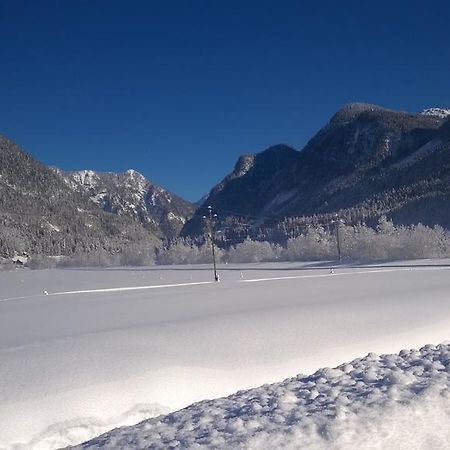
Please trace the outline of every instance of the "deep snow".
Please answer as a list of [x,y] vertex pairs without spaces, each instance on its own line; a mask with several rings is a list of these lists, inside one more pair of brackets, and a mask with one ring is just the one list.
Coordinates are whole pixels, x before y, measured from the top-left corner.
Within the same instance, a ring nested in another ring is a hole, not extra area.
[[191,449],[198,447],[220,449],[301,449],[316,450],[381,449],[385,450],[446,449],[450,447],[450,344],[437,346],[425,346],[421,350],[401,351],[399,355],[394,354],[378,356],[373,353],[333,369],[323,368],[307,378],[299,376],[282,382],[237,393],[227,398],[200,402],[175,413],[144,421],[137,425],[114,430],[76,448],[75,450],[100,449],[156,449],[165,450],[170,448]]
[[[416,267],[338,268],[333,275],[325,267],[296,264],[259,264],[221,269],[221,283],[193,284],[212,280],[210,267],[182,267],[139,269],[14,271],[0,275],[0,448],[50,449],[81,442],[117,426],[135,423],[148,417],[182,408],[196,401],[228,395],[238,390],[278,381],[300,373],[310,373],[322,366],[333,366],[368,352],[386,353],[446,340],[450,323],[449,267]],[[160,288],[156,285],[183,285]]]

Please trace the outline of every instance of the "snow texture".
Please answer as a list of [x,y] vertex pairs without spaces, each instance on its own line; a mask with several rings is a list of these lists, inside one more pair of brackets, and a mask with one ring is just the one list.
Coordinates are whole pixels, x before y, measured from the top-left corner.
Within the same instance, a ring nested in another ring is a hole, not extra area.
[[175,413],[144,421],[137,425],[114,430],[75,449],[168,449],[172,448],[257,449],[291,448],[314,449],[448,449],[450,437],[450,344],[436,346],[428,345],[419,350],[402,350],[400,354],[378,355],[371,353],[365,357],[334,368],[322,368],[309,377],[298,376],[282,382],[240,392],[226,398],[200,402]]
[[421,261],[410,265],[394,264],[381,266],[335,267],[333,275],[326,264],[312,263],[244,264],[219,266],[220,283],[213,283],[211,266],[179,266],[146,268],[18,270],[0,273],[0,449],[35,450],[52,449],[80,443],[118,426],[134,424],[151,416],[178,410],[205,399],[223,397],[239,390],[276,382],[299,373],[311,373],[323,366],[331,367],[372,351],[381,354],[443,341],[449,338],[450,316],[450,290],[449,261]]
[[82,170],[73,173],[72,176],[74,182],[85,187],[86,188],[93,188],[97,185],[98,181],[98,176],[95,171],[89,170]]
[[433,116],[437,117],[441,119],[448,117],[450,114],[450,108],[442,108],[435,107],[427,109],[426,109],[421,112],[420,115],[424,115]]

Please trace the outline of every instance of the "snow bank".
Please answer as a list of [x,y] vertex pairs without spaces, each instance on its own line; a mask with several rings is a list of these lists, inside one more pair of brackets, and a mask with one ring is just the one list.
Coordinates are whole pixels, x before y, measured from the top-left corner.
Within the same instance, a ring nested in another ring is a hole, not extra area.
[[102,432],[106,429],[110,429],[126,425],[133,425],[147,418],[169,413],[168,409],[156,404],[146,404],[142,403],[137,405],[124,413],[104,419],[95,416],[66,420],[62,422],[55,423],[47,428],[41,433],[29,442],[23,445],[19,444],[12,447],[15,450],[32,450],[57,449],[67,446],[67,442],[82,442]]
[[450,344],[436,346],[428,345],[419,350],[403,350],[398,354],[377,356],[373,353],[333,369],[323,368],[308,377],[299,376],[282,382],[240,392],[226,398],[200,402],[175,413],[144,421],[135,426],[116,429],[75,448],[79,450],[100,448],[117,449],[145,449],[194,448],[253,449],[294,448],[317,449],[447,449],[450,441]]

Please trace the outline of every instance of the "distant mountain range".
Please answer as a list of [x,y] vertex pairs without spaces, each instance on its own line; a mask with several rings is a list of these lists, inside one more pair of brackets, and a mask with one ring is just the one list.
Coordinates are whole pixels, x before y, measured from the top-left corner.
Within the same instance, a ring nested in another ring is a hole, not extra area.
[[100,173],[89,170],[70,172],[44,166],[7,139],[0,136],[0,254],[7,255],[23,250],[47,254],[70,254],[100,249],[117,253],[132,245],[154,247],[179,235],[196,237],[204,232],[203,216],[207,215],[207,206],[211,205],[218,216],[224,235],[236,233],[242,238],[246,235],[273,238],[277,232],[285,233],[287,224],[300,226],[314,222],[329,221],[336,214],[350,222],[374,222],[383,214],[402,224],[421,222],[430,225],[439,224],[450,229],[450,109],[432,108],[417,114],[393,111],[374,105],[354,103],[341,108],[300,152],[285,144],[271,147],[261,153],[241,156],[230,174],[214,187],[206,198],[194,205],[152,183],[134,169],[121,173]]
[[0,136],[0,255],[8,256],[24,251],[43,254],[66,255],[102,250],[112,253],[121,252],[133,245],[151,249],[160,246],[162,239],[176,237],[184,223],[194,213],[194,206],[148,181],[136,171],[130,170],[122,174],[98,173],[92,171],[66,172],[45,166],[31,157],[8,139]]
[[[434,108],[415,114],[393,111],[373,105],[356,103],[345,106],[332,117],[329,123],[316,134],[300,152],[286,145],[278,145],[255,155],[242,155],[231,174],[212,189],[203,205],[212,205],[228,228],[238,228],[243,222],[251,227],[243,232],[250,234],[260,230],[261,226],[277,228],[290,217],[289,222],[308,223],[312,221],[329,221],[336,212],[350,222],[365,221],[371,223],[384,214],[403,224],[422,222],[430,225],[439,224],[450,228],[450,109]],[[183,235],[196,235],[202,232],[202,216],[207,212],[202,206],[182,230]]]

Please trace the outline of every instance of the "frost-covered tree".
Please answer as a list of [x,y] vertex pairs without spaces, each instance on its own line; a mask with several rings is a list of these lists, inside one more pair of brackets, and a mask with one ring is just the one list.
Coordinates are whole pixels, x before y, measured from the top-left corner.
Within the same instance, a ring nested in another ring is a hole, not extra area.
[[[199,264],[210,263],[212,260],[211,244],[208,242],[198,245],[186,239],[179,238],[173,242],[167,247],[159,251],[156,262],[159,264]],[[220,248],[216,248],[216,261],[218,262],[221,260],[223,252]]]
[[264,242],[254,241],[248,238],[245,241],[235,246],[230,247],[225,257],[228,262],[239,263],[253,262],[274,261],[279,258],[279,247],[268,242]]
[[292,261],[301,260],[327,260],[336,258],[336,243],[334,235],[327,231],[323,227],[319,226],[314,228],[309,228],[306,233],[294,238],[288,239],[285,249],[281,253],[281,259]]
[[381,217],[375,230],[364,225],[341,227],[341,247],[344,258],[361,261],[407,259],[434,258],[450,256],[450,233],[439,226],[432,228],[420,224],[407,227],[403,226],[397,227],[385,217]]

